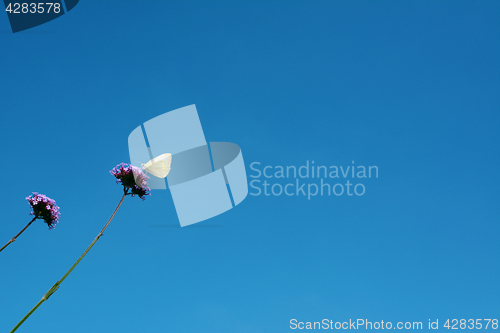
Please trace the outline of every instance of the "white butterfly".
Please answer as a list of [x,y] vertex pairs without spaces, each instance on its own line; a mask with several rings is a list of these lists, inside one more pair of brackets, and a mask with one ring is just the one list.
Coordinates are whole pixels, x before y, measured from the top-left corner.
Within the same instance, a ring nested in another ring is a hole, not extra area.
[[159,178],[165,178],[171,170],[171,164],[172,156],[169,152],[156,157],[149,161],[145,164],[141,164],[143,170]]

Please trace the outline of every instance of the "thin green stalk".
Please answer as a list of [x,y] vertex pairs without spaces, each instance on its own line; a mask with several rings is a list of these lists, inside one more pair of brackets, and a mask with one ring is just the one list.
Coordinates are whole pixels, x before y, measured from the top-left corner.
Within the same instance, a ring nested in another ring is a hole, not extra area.
[[0,253],[3,250],[10,244],[16,240],[18,236],[19,236],[34,222],[37,217],[35,216],[19,233],[15,236],[6,244],[0,249]]
[[122,203],[128,193],[128,188],[124,193],[124,194],[114,212],[101,231],[94,240],[85,251],[67,272],[60,280],[56,282],[42,298],[23,318],[10,332],[11,333],[15,332],[34,311],[54,293],[59,287],[59,286],[73,270],[78,264],[94,245],[100,237],[101,237],[118,210]]

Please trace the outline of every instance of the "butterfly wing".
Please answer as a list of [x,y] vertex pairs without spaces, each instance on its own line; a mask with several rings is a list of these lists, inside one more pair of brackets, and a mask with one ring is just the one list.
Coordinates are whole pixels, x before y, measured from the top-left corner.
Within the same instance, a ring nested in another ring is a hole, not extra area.
[[145,169],[146,171],[159,178],[165,178],[170,170],[164,161],[160,161],[151,165],[149,168]]
[[154,159],[149,161],[145,164],[141,164],[142,168],[145,170],[149,168],[153,164],[154,160]]
[[151,160],[147,163],[142,166],[144,170],[159,178],[164,178],[168,175],[169,171],[170,173],[172,156],[170,153],[166,153],[159,156]]

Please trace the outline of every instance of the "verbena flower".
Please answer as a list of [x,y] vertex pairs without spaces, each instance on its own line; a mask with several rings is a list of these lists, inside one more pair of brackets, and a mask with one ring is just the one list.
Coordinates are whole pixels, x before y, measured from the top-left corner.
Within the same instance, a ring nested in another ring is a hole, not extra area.
[[37,192],[33,192],[32,194],[26,198],[29,202],[33,210],[30,214],[35,216],[35,218],[42,219],[47,223],[49,229],[54,229],[56,224],[59,222],[60,215],[59,208],[54,200],[42,194],[38,194]]
[[118,183],[123,185],[125,190],[130,189],[132,196],[138,195],[142,200],[145,200],[145,196],[151,194],[150,189],[147,182],[148,176],[139,168],[126,163],[120,163],[109,172],[116,177]]
[[[137,195],[144,200],[146,195],[150,195],[150,189],[147,183],[148,176],[146,176],[140,168],[125,163],[121,163],[109,172],[116,177],[118,183],[124,185],[124,192],[122,198],[107,222],[94,240],[60,280],[55,283],[44,295],[40,301],[28,312],[14,328],[11,333],[15,332],[40,305],[49,299],[49,297],[57,291],[60,285],[69,275],[101,237],[114,217],[127,195],[133,196]],[[49,226],[53,228],[59,217],[58,207],[56,206],[54,201],[43,195],[39,195],[33,192],[33,195],[27,198],[32,206],[34,211],[34,215],[45,219]],[[36,218],[36,216],[25,228],[0,250],[1,251],[8,245],[14,241],[16,237],[20,235]]]

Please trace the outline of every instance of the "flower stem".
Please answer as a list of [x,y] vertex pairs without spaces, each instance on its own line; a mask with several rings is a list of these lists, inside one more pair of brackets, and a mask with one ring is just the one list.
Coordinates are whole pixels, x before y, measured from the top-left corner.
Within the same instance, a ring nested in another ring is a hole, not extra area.
[[113,213],[101,231],[94,240],[85,251],[73,265],[60,280],[56,282],[42,298],[23,318],[10,332],[11,333],[15,332],[32,313],[44,302],[59,288],[59,286],[66,278],[78,264],[94,245],[100,237],[101,237],[123,202],[125,198],[128,193],[128,190],[126,190],[118,205]]
[[15,236],[6,244],[0,249],[0,253],[3,250],[10,244],[16,240],[18,236],[19,236],[34,222],[37,217],[35,216],[19,233]]

